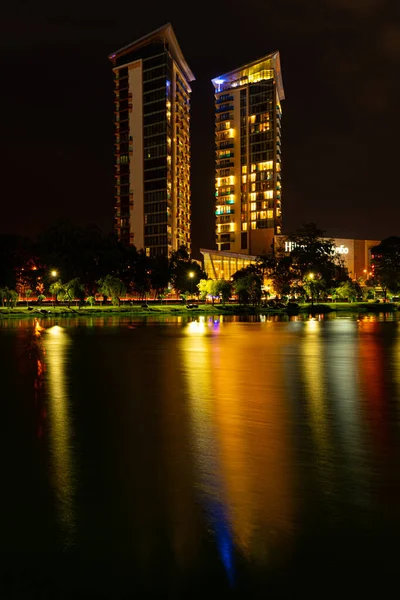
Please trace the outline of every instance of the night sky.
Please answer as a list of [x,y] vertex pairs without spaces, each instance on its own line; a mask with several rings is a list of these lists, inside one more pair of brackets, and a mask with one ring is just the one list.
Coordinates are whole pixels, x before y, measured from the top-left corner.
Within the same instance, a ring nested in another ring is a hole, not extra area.
[[122,0],[106,3],[101,0],[14,0],[2,5],[0,14],[1,112],[1,197],[0,232],[32,235],[62,218],[77,224],[96,223],[106,234],[113,229],[113,80],[108,54],[170,21],[186,59],[197,79],[192,85],[192,224],[193,254],[197,258],[199,247],[214,247],[214,131],[212,78],[279,49],[286,99],[283,103],[283,202],[284,234],[312,220],[330,236],[379,239],[399,233],[400,205],[398,195],[400,118],[400,2],[396,0],[268,0],[180,2]]

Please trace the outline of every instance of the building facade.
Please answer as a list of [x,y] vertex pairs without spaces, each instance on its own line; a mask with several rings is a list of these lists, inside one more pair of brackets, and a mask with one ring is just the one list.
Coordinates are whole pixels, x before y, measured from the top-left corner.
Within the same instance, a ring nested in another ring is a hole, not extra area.
[[216,203],[216,242],[218,250],[251,255],[257,255],[270,251],[274,235],[281,233],[282,208],[281,163],[281,102],[284,98],[279,52],[275,52],[212,80],[215,92],[216,185],[215,189]]
[[[379,245],[380,241],[376,240],[360,240],[344,238],[324,238],[327,242],[332,240],[335,245],[336,251],[343,259],[345,267],[353,280],[369,275],[372,271],[372,262],[371,249],[375,246]],[[222,279],[229,280],[236,271],[257,262],[259,256],[253,256],[241,253],[235,253],[205,249],[201,249],[204,263],[204,270],[209,278],[214,279]],[[278,256],[288,255],[294,248],[293,243],[289,241],[287,237],[282,235],[277,235],[273,237],[273,253]]]
[[168,255],[182,245],[191,251],[190,137],[190,84],[194,77],[184,58],[171,25],[168,24],[111,54],[109,58],[113,64],[115,103],[115,225],[118,238],[126,245],[135,245],[137,249],[144,249],[147,256]]

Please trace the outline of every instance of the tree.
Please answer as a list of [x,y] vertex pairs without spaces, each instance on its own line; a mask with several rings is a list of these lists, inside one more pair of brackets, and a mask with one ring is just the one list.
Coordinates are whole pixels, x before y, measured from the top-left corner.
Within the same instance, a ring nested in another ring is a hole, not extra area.
[[14,308],[17,304],[18,298],[18,293],[14,290],[10,289],[6,287],[1,290],[2,300],[2,306],[4,306],[4,301],[6,302],[8,307]]
[[343,261],[336,251],[334,241],[323,238],[324,231],[320,229],[313,223],[308,223],[287,237],[292,246],[291,256],[293,260],[293,267],[297,270],[299,277],[303,279],[309,272],[319,273],[321,277],[326,283],[329,288],[331,282],[339,280],[344,281],[348,278]]
[[361,287],[358,282],[354,282],[350,280],[340,284],[333,292],[333,296],[341,299],[348,298],[350,302],[356,301],[358,297],[362,295],[362,291]]
[[32,295],[32,290],[30,289],[25,289],[25,295],[26,299],[27,307],[29,306],[29,299]]
[[203,302],[206,298],[208,294],[208,283],[213,280],[201,279],[197,285],[198,291],[199,289],[199,294],[200,297]]
[[246,304],[250,303],[256,305],[260,303],[262,294],[262,276],[256,272],[258,270],[250,268],[254,265],[251,265],[238,271],[233,276],[233,287],[239,299],[240,304]]
[[231,282],[223,280],[219,280],[218,290],[222,300],[223,306],[229,300],[232,294],[232,287],[233,287]]
[[169,278],[169,262],[167,257],[163,255],[159,255],[150,260],[150,274],[149,278],[151,287],[154,292],[154,297],[156,298],[164,294],[166,288],[168,288]]
[[133,264],[132,265],[131,274],[132,278],[131,283],[131,287],[134,292],[139,295],[139,299],[145,300],[151,289],[150,270],[150,259],[146,256],[144,251],[142,250],[136,252],[136,256]]
[[275,267],[270,276],[275,291],[277,296],[281,297],[284,295],[288,295],[291,293],[293,285],[298,281],[298,273],[293,264],[293,259],[291,255],[279,257],[276,261]]
[[197,287],[201,279],[207,279],[207,275],[202,270],[198,262],[191,260],[185,247],[181,246],[177,251],[172,253],[170,261],[170,276],[171,282],[175,290],[179,292],[187,292],[193,294]]
[[98,289],[98,293],[103,295],[105,298],[111,297],[113,305],[120,305],[120,298],[126,294],[126,287],[124,283],[118,278],[111,275],[106,275],[106,276],[97,281]]
[[211,279],[207,281],[207,295],[211,295],[212,305],[214,305],[215,301],[215,300],[219,295],[219,290],[220,280]]
[[65,293],[65,289],[61,279],[59,279],[50,285],[49,290],[53,297],[53,307],[55,302],[56,301],[61,301],[64,299]]
[[71,303],[75,298],[77,301],[77,303],[82,304],[84,299],[84,287],[80,282],[80,278],[74,278],[64,285],[64,299],[68,304],[68,309]]
[[400,237],[393,236],[383,240],[379,245],[372,248],[371,251],[373,266],[374,278],[382,288],[384,295],[385,303],[387,299],[387,292],[397,293],[400,289]]

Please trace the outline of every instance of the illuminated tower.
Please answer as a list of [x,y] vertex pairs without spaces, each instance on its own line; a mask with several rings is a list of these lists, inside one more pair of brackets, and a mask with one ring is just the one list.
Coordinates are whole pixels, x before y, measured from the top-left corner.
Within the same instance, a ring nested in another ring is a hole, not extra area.
[[274,234],[281,234],[281,102],[284,98],[279,52],[275,52],[212,80],[215,89],[216,183],[216,238],[218,250],[228,251],[244,254],[257,255],[271,251]]
[[190,226],[190,158],[189,105],[191,89],[189,83],[195,79],[182,54],[171,24],[168,24],[113,53],[109,57],[113,64],[115,92],[115,225],[118,237],[125,245],[134,244],[137,249],[145,249],[146,256],[168,255],[183,244],[190,252],[191,247]]

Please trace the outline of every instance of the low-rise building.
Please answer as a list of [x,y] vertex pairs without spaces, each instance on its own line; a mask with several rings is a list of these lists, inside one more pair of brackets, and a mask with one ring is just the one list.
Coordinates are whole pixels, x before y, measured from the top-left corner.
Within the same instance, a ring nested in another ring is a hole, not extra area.
[[[371,272],[371,249],[381,242],[377,240],[365,240],[342,238],[323,238],[327,240],[333,240],[336,248],[336,252],[342,257],[349,274],[352,279],[357,279],[366,275]],[[210,279],[222,279],[229,280],[236,271],[248,266],[257,262],[258,257],[244,254],[206,249],[199,249],[203,256],[204,264],[204,270]],[[294,248],[293,242],[289,241],[287,236],[281,235],[275,235],[273,239],[273,250],[276,255],[281,255],[290,254]]]

